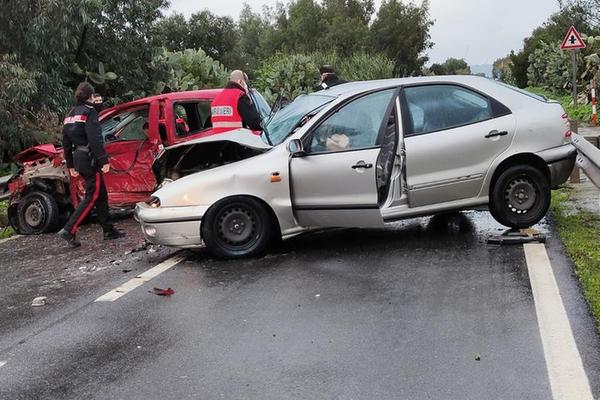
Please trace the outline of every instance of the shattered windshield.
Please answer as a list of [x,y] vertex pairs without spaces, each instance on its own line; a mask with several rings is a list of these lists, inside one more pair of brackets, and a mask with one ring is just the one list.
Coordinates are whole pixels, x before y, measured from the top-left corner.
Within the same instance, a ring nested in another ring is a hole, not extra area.
[[302,95],[297,98],[289,105],[284,108],[279,110],[272,119],[267,126],[269,137],[273,145],[277,145],[284,141],[292,132],[295,127],[298,126],[303,117],[313,113],[335,99],[335,97],[319,95]]

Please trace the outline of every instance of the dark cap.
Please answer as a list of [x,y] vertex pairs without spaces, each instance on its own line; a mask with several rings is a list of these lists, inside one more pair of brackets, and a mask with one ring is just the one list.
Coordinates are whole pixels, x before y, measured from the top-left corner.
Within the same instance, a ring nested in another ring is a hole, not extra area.
[[320,75],[321,74],[332,73],[336,73],[331,65],[324,65],[319,68]]

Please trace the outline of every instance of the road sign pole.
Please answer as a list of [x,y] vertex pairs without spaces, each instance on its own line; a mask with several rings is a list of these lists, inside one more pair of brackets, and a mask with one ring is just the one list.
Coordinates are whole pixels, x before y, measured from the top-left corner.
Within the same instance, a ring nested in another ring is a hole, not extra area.
[[577,105],[577,76],[578,72],[577,65],[577,60],[576,51],[578,50],[571,50],[572,63],[573,75],[572,82],[572,86],[573,102],[575,108]]

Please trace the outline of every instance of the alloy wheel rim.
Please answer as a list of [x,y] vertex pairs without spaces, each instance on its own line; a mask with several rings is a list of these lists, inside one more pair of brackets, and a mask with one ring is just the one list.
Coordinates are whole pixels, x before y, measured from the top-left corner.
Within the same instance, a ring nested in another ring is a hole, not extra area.
[[506,204],[510,211],[520,215],[528,213],[536,204],[538,193],[534,184],[530,179],[524,177],[520,177],[512,180],[507,186],[505,192],[505,198]]

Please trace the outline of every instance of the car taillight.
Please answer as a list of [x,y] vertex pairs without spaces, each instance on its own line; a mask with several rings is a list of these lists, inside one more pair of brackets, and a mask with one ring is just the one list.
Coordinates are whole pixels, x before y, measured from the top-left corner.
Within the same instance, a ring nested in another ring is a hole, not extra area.
[[160,207],[161,203],[159,198],[154,196],[153,196],[145,203],[148,205],[152,208],[156,208]]

